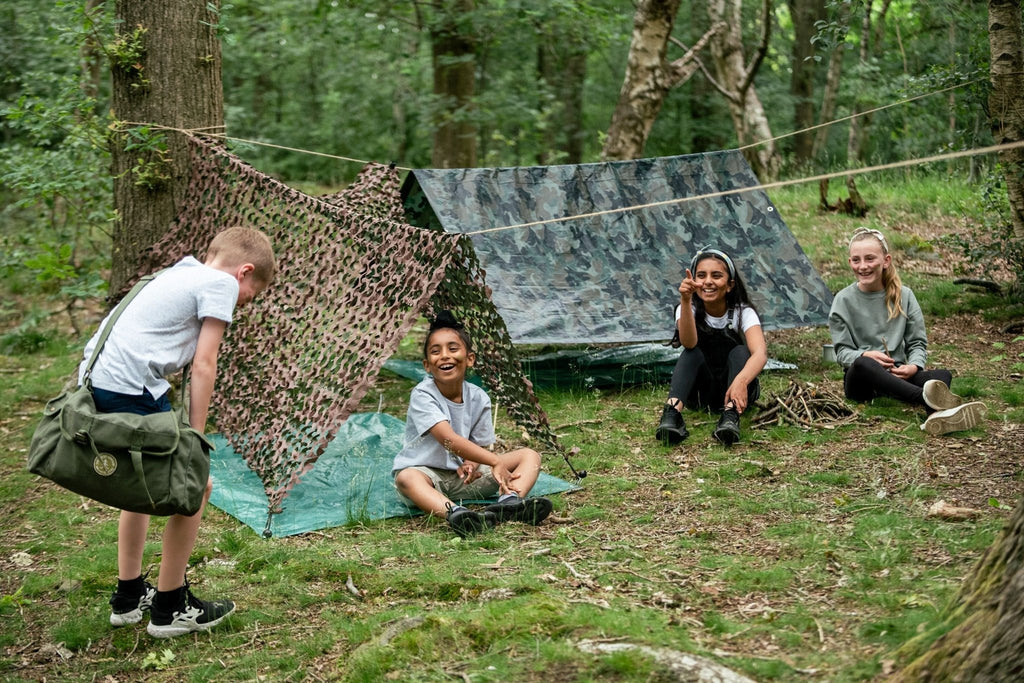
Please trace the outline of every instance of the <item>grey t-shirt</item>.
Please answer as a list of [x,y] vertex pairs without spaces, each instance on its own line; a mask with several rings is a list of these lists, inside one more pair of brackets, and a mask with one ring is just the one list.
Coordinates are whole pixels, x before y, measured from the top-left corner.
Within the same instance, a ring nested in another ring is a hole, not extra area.
[[485,448],[494,443],[495,439],[493,424],[490,413],[491,403],[488,395],[483,389],[467,382],[463,382],[463,403],[454,403],[443,396],[431,377],[427,376],[412,390],[406,421],[404,447],[394,459],[392,474],[407,467],[424,466],[440,469],[456,470],[464,462],[461,458],[449,452],[429,433],[430,429],[440,422],[447,421],[457,434]]
[[[106,390],[133,395],[141,395],[145,387],[155,399],[161,396],[171,387],[164,377],[180,370],[193,360],[203,319],[209,317],[230,323],[239,293],[239,282],[228,273],[209,267],[190,256],[183,259],[145,286],[129,304],[117,321],[98,357],[91,376],[93,385]],[[85,369],[102,331],[109,320],[109,314],[86,346],[79,372],[79,383],[83,382]]]

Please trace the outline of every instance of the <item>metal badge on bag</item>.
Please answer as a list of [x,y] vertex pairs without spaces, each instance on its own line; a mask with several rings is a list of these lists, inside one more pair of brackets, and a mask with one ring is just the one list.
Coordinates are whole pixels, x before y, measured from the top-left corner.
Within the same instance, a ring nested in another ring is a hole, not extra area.
[[111,476],[117,470],[117,461],[115,457],[108,453],[99,453],[94,459],[93,464],[93,468],[96,473],[101,476]]

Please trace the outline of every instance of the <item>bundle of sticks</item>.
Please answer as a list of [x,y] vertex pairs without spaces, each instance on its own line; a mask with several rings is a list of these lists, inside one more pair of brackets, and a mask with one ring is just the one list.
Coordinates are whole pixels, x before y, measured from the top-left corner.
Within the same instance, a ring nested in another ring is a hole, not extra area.
[[830,429],[855,421],[858,416],[843,397],[825,388],[792,380],[783,395],[767,397],[766,405],[751,421],[751,427],[756,428],[779,424],[789,423],[806,428],[819,428]]

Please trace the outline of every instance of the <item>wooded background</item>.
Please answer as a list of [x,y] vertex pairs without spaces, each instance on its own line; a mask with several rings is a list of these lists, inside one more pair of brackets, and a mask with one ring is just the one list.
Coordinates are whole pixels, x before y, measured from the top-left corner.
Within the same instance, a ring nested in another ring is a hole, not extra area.
[[[987,106],[989,63],[987,3],[948,0],[843,2],[839,1],[643,0],[636,4],[606,0],[444,0],[439,2],[334,0],[235,0],[201,18],[222,43],[224,118],[230,136],[366,160],[393,161],[408,167],[502,166],[584,162],[607,158],[670,155],[734,147],[956,85],[963,86],[849,122],[784,138],[760,151],[759,175],[899,160],[992,143]],[[114,50],[115,11],[97,0],[50,3],[8,0],[0,11],[1,107],[29,116],[32,103],[48,109],[72,96],[74,87],[95,98],[94,111],[103,116],[111,109],[110,64]],[[255,145],[244,158],[280,178],[333,185],[352,178],[358,165]],[[0,127],[4,148],[34,142],[27,120],[17,116]],[[167,51],[176,36],[150,34],[137,62],[152,74],[159,68],[146,62]],[[58,143],[62,131],[53,129],[47,142]],[[120,30],[132,28],[133,17],[125,16]]]
[[[286,182],[333,188],[353,178],[364,161],[394,162],[405,168],[540,165],[682,154],[741,147],[761,181],[910,160],[1022,140],[1020,2],[852,0],[637,0],[636,4],[603,0],[293,0],[172,3],[159,7],[137,0],[61,0],[52,4],[10,0],[0,8],[0,191],[9,228],[3,234],[10,267],[31,260],[54,280],[77,280],[70,294],[94,293],[104,285],[83,260],[106,249],[82,249],[83,241],[112,239],[112,291],[118,291],[135,267],[138,253],[165,230],[188,172],[179,128],[228,135],[235,151],[252,165]],[[919,167],[920,172],[958,173],[1008,192],[1016,237],[1024,236],[1024,191],[1020,191],[1023,149],[1003,153],[1002,177],[992,174],[994,154]],[[847,177],[847,208],[862,213],[869,208]],[[834,203],[825,188],[822,203]]]

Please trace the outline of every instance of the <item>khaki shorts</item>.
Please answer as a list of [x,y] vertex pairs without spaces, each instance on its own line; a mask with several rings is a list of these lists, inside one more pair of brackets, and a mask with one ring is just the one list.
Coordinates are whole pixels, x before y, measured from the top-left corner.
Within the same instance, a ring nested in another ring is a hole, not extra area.
[[[481,476],[466,485],[455,470],[438,469],[422,466],[416,466],[405,468],[421,472],[429,478],[434,488],[456,503],[466,500],[481,500],[493,497],[498,493],[499,488],[498,484],[491,474],[491,468],[486,465],[479,465],[477,470]],[[409,506],[416,507],[415,503],[398,491],[399,497]]]

